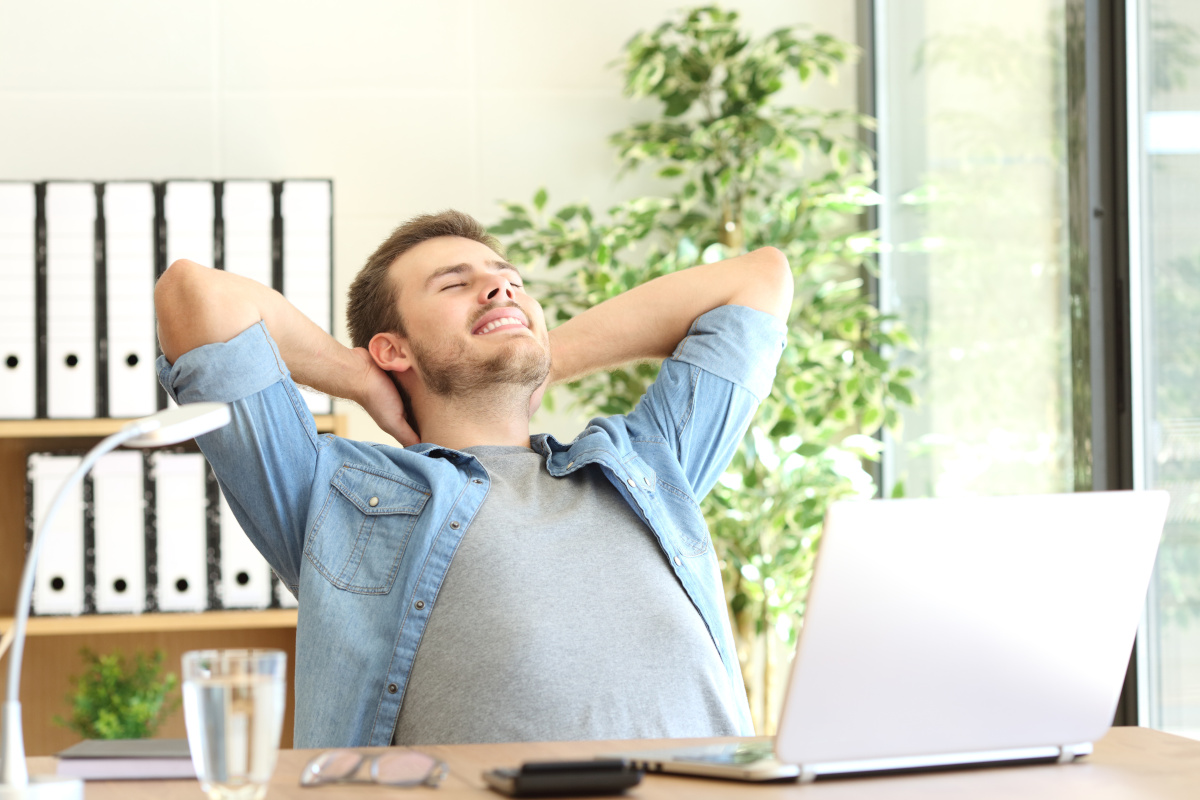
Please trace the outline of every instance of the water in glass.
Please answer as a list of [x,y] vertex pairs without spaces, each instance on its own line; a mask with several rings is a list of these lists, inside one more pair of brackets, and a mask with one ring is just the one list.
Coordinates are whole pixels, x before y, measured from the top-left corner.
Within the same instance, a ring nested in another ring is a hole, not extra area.
[[[254,656],[231,656],[226,652],[206,659],[194,659],[205,666],[189,665],[187,654],[184,664],[183,700],[190,749],[200,784],[211,800],[259,800],[265,796],[266,788],[275,767],[284,713],[286,680],[281,666],[274,670],[261,650]],[[284,653],[277,653],[279,660],[285,658]]]

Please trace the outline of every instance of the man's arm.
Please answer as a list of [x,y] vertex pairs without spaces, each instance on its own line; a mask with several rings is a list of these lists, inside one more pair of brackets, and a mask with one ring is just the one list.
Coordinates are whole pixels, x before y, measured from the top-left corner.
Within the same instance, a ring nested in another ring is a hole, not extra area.
[[552,362],[551,383],[564,382],[637,360],[658,359],[669,357],[697,317],[721,305],[742,305],[768,313],[785,322],[792,303],[793,280],[786,256],[776,248],[765,247],[737,257],[665,275],[597,305],[551,331]]
[[388,375],[374,364],[366,350],[346,348],[301,313],[278,292],[252,280],[227,272],[210,269],[186,260],[175,261],[155,285],[155,301],[162,352],[172,364],[182,355],[205,344],[227,342],[262,319],[295,381],[322,392],[358,402],[384,430],[406,446],[419,441],[404,419],[400,395]]

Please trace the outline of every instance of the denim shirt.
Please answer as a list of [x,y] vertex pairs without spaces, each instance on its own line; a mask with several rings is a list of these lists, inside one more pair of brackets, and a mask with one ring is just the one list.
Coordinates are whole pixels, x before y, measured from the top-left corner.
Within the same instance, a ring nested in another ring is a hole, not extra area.
[[[295,676],[295,748],[390,745],[419,643],[456,549],[487,496],[491,477],[472,455],[426,443],[404,448],[317,434],[313,418],[262,322],[226,342],[203,346],[181,356],[173,366],[159,358],[160,382],[177,402],[219,401],[231,404],[232,423],[198,439],[237,520],[283,582],[299,599]],[[706,624],[733,687],[742,734],[753,732],[718,565],[698,501],[710,490],[733,456],[761,399],[769,392],[787,329],[773,316],[742,306],[722,306],[699,317],[634,410],[627,415],[595,419],[568,445],[542,433],[529,441],[555,477],[596,463],[653,533],[677,577]]]

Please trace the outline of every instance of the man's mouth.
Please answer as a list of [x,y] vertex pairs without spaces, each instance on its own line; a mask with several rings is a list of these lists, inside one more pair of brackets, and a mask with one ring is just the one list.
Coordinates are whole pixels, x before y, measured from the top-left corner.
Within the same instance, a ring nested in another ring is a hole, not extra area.
[[529,325],[524,314],[518,307],[509,307],[495,308],[485,313],[476,323],[472,331],[472,335],[485,335],[499,331],[518,329],[527,329]]
[[507,327],[517,327],[524,328],[525,326],[522,321],[514,317],[503,317],[489,323],[480,329],[474,332],[477,335],[485,335]]

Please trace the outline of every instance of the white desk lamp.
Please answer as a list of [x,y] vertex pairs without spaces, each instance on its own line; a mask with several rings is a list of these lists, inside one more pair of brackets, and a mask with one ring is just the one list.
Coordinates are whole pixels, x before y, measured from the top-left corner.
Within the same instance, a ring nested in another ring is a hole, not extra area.
[[14,633],[10,656],[6,699],[3,706],[2,745],[0,752],[0,800],[83,800],[83,783],[80,779],[51,776],[29,776],[26,763],[19,696],[20,674],[26,630],[37,562],[50,523],[66,495],[104,454],[120,446],[150,448],[179,443],[221,427],[231,421],[228,406],[222,403],[192,403],[159,412],[151,416],[133,421],[103,440],[90,451],[58,491],[37,529],[29,548],[16,603]]

